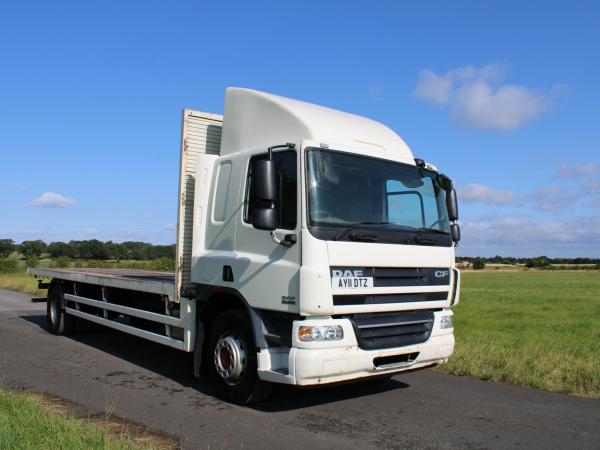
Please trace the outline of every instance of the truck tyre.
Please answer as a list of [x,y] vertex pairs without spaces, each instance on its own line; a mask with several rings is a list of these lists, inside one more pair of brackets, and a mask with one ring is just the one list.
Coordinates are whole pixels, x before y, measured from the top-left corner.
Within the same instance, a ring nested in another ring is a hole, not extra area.
[[74,318],[64,312],[64,300],[62,287],[59,281],[56,280],[52,282],[48,291],[47,302],[47,318],[51,333],[58,335],[65,335],[71,333],[74,327]]
[[256,348],[253,337],[251,326],[243,310],[228,310],[217,317],[211,328],[206,358],[209,366],[209,376],[217,390],[217,396],[227,401],[239,404],[247,404],[256,403],[266,398],[272,389],[270,384],[262,381],[258,378]]

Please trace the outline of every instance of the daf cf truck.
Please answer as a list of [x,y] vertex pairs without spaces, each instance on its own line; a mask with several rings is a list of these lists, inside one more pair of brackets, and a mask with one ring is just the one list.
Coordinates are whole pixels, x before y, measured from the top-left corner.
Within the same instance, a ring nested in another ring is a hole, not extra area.
[[373,120],[308,103],[244,88],[227,88],[223,115],[184,109],[181,140],[175,273],[128,270],[30,268],[42,288],[47,288],[47,317],[51,332],[60,335],[72,332],[76,321],[90,321],[193,354],[195,376],[206,372],[224,399],[243,404],[263,400],[272,383],[311,386],[391,375],[404,371],[426,368],[446,362],[454,350],[452,307],[459,302],[460,274],[455,265],[455,248],[460,236],[456,196],[451,179],[423,160],[414,158],[408,146],[393,130]]

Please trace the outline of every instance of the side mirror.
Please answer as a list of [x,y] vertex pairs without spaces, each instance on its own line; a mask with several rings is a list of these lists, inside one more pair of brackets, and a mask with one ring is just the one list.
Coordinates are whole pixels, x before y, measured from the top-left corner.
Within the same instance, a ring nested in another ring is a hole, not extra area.
[[278,215],[275,205],[277,198],[277,184],[276,167],[273,160],[254,160],[252,168],[253,194],[254,204],[251,220],[253,227],[263,230],[271,231],[276,229],[278,224]]
[[458,210],[457,197],[456,192],[454,188],[450,190],[446,191],[446,201],[448,216],[449,221],[454,221],[458,220]]
[[254,228],[261,230],[272,231],[277,228],[277,213],[275,208],[255,208],[253,211],[251,220]]
[[460,228],[458,224],[454,223],[450,227],[452,239],[455,243],[459,242],[461,237],[460,232]]

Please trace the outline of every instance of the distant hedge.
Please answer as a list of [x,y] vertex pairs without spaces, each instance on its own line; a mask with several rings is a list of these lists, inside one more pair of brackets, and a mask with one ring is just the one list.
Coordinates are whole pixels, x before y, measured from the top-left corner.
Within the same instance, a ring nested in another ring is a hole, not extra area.
[[485,269],[486,265],[485,261],[483,259],[477,258],[472,261],[472,265],[474,270],[481,270]]
[[47,247],[47,252],[54,258],[65,257],[73,259],[119,260],[152,260],[164,258],[175,259],[175,245],[156,245],[142,242],[130,241],[119,243],[115,243],[111,241],[105,242],[93,239],[91,240],[60,242],[52,242]]
[[10,258],[6,258],[4,259],[0,259],[0,273],[14,273],[18,271],[18,262],[16,259]]
[[0,239],[0,258],[9,256],[11,252],[16,251],[20,253],[26,258],[38,258],[47,253],[53,258],[67,258],[77,260],[85,259],[102,260],[142,260],[175,259],[175,244],[169,245],[156,245],[144,242],[132,241],[117,243],[111,241],[103,242],[95,239],[85,240],[72,240],[68,242],[52,242],[48,244],[41,240],[27,240],[17,245],[12,239]]
[[537,267],[542,267],[548,264],[576,264],[580,265],[583,264],[600,265],[600,258],[576,257],[578,258],[550,258],[546,256],[530,257],[503,257],[497,255],[493,257],[484,257],[478,256],[474,257],[466,256],[457,256],[456,260],[459,263],[473,263],[474,260],[478,259],[482,260],[487,264],[508,264],[508,265],[533,263]]

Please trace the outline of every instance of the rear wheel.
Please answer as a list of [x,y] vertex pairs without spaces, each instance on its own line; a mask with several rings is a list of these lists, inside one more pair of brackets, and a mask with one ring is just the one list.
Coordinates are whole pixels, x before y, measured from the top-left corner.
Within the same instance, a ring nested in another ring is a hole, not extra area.
[[209,343],[207,350],[207,360],[209,367],[210,377],[217,389],[218,396],[228,401],[240,404],[249,404],[259,402],[267,397],[271,388],[270,384],[262,381],[258,378],[257,367],[256,348],[252,334],[251,325],[242,310],[230,310],[219,315],[211,328]]
[[47,318],[51,332],[57,335],[65,335],[71,333],[74,327],[74,318],[64,312],[64,299],[62,287],[58,280],[54,280],[51,285],[48,291],[47,302]]

